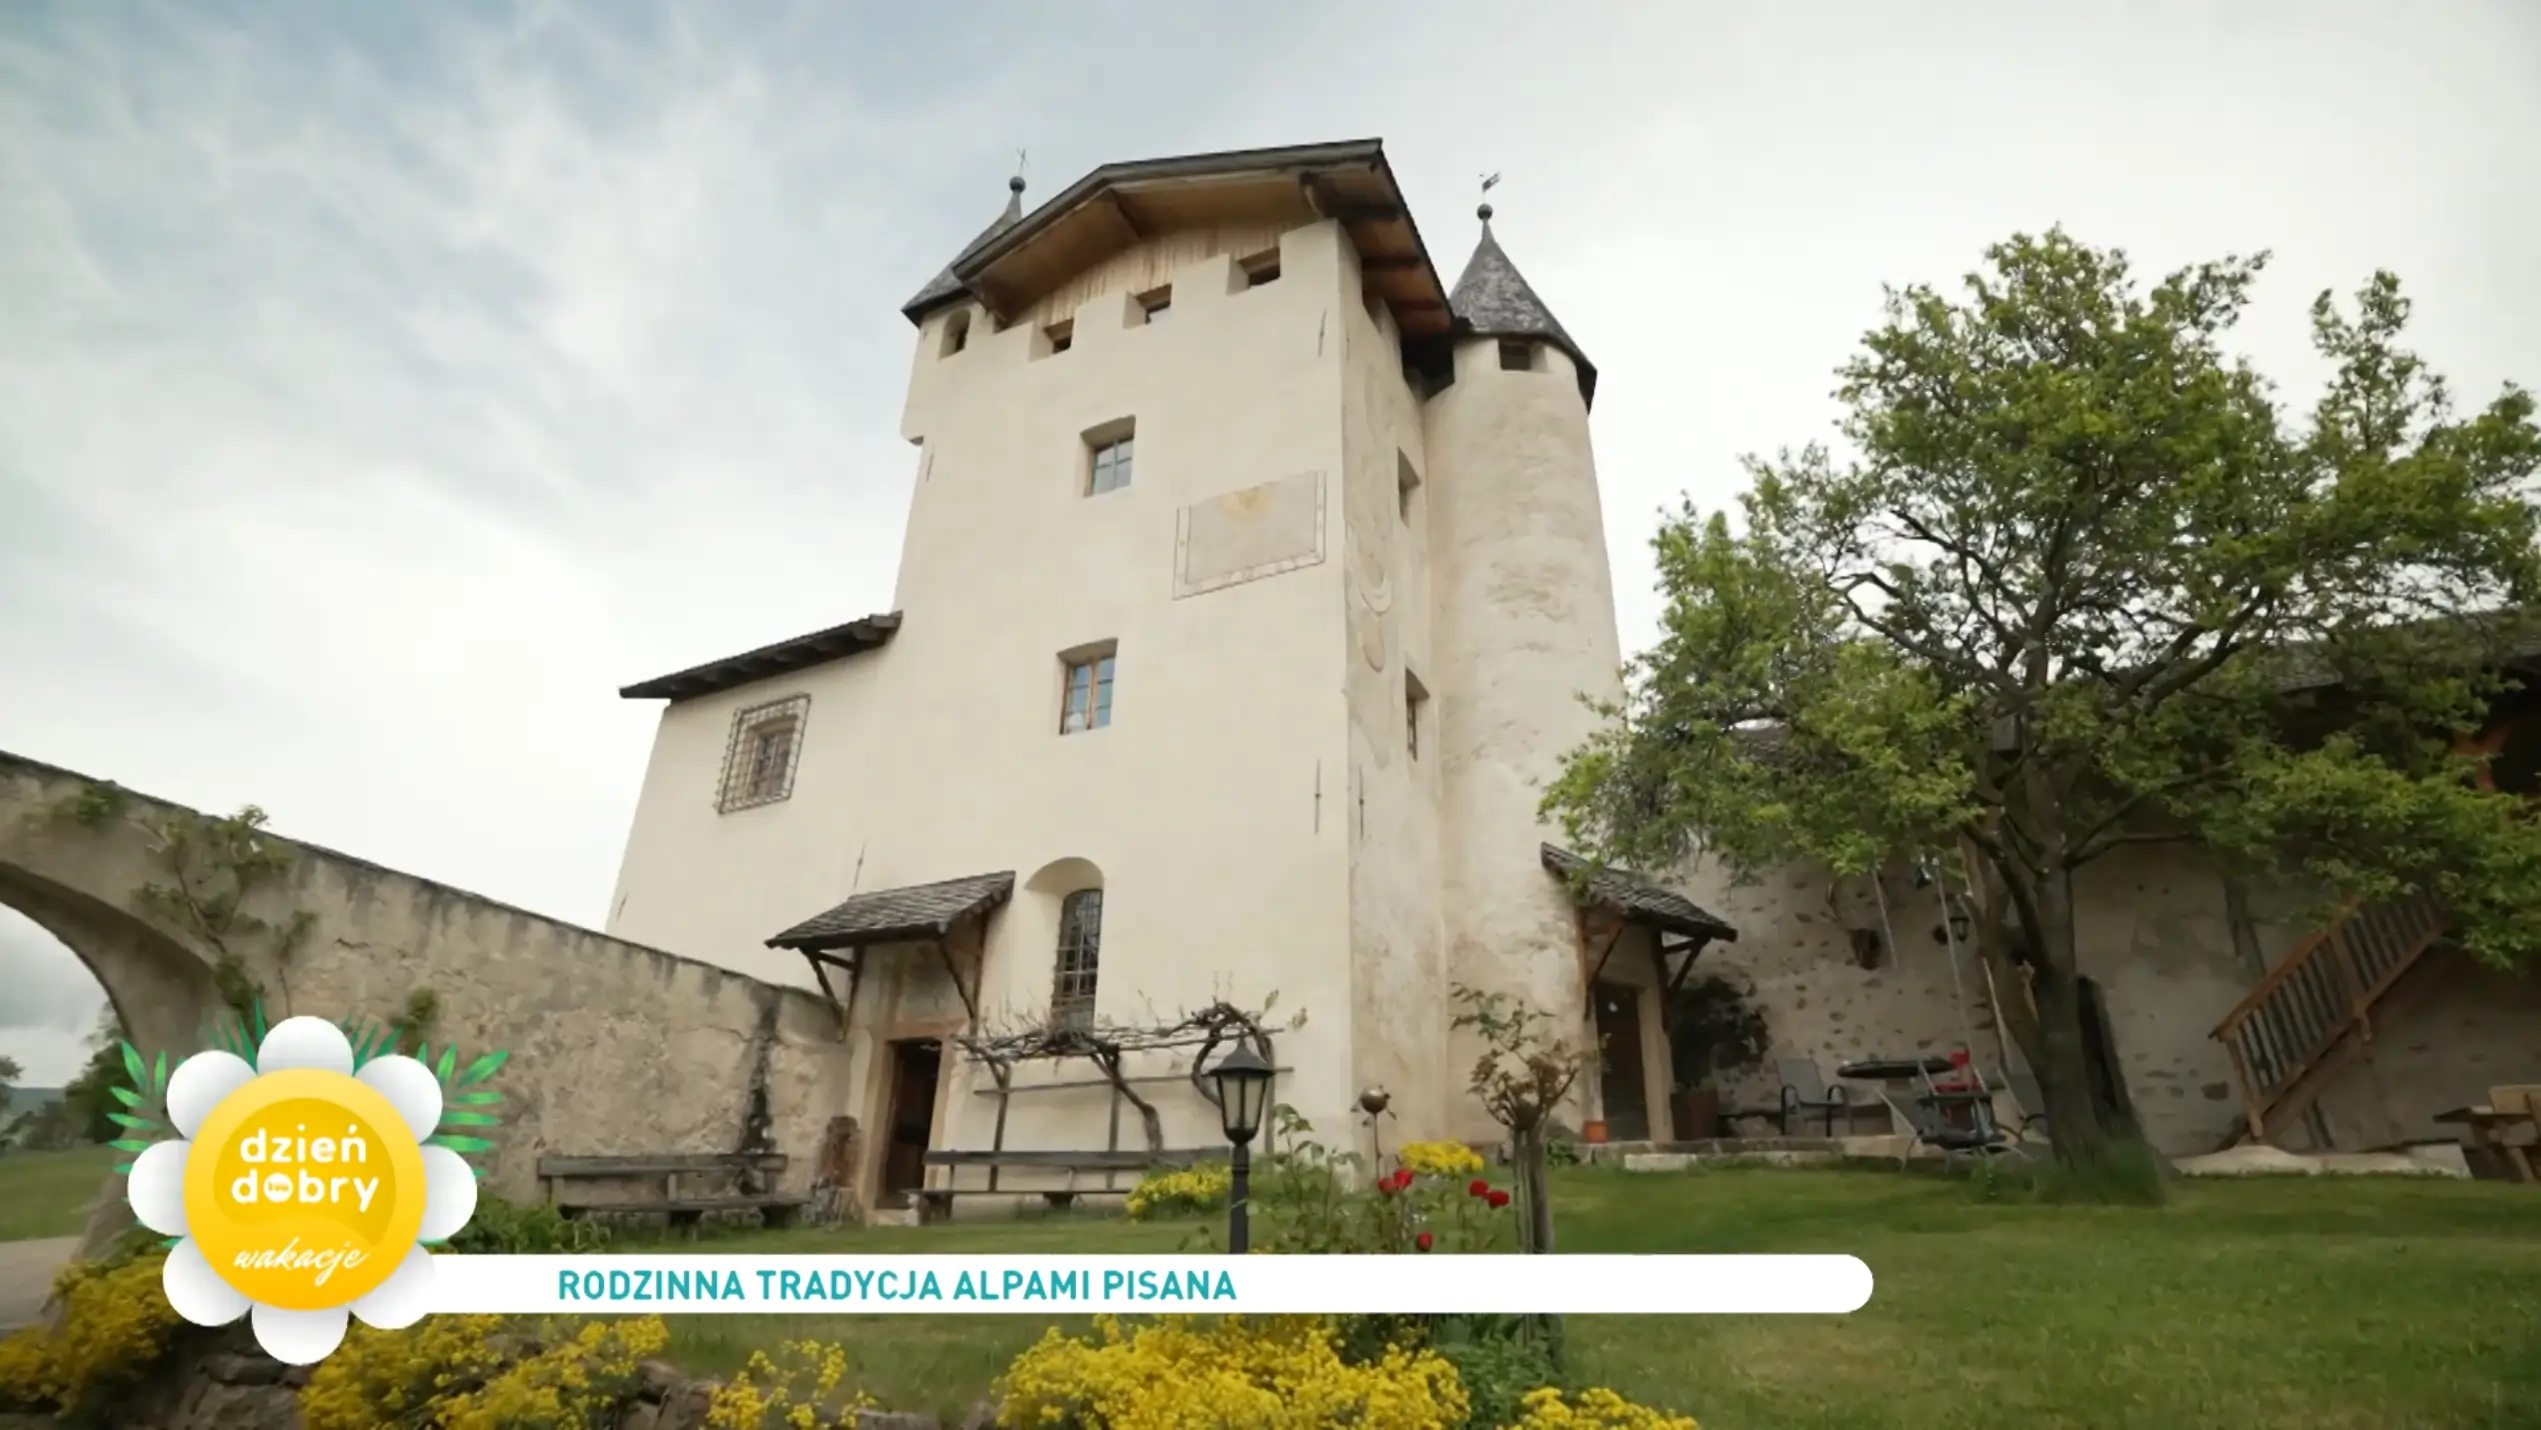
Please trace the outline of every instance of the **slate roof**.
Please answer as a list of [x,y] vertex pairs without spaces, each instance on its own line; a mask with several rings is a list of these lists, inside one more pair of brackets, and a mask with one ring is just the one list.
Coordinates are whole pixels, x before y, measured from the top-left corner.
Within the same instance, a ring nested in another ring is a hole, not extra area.
[[985,246],[1019,222],[1022,216],[1021,199],[1026,183],[1019,175],[1009,180],[1010,197],[1002,213],[956,255],[941,272],[904,305],[903,312],[914,317],[945,299],[961,293],[965,287],[954,271],[962,260]]
[[996,907],[1012,896],[1016,874],[1006,871],[860,894],[765,941],[768,947],[810,952],[940,937],[964,917]]
[[[1732,926],[1683,897],[1628,871],[1609,869],[1588,875],[1588,897],[1609,905],[1630,922],[1690,937],[1734,943],[1738,934]],[[1592,869],[1587,859],[1548,843],[1540,847],[1544,868],[1567,881]]]
[[870,616],[620,688],[621,698],[681,700],[727,690],[875,649],[889,642],[901,624],[900,612]]
[[1592,402],[1597,370],[1501,248],[1490,226],[1488,204],[1480,210],[1483,224],[1479,242],[1449,297],[1450,308],[1460,327],[1481,336],[1538,338],[1561,349],[1574,360],[1584,401]]

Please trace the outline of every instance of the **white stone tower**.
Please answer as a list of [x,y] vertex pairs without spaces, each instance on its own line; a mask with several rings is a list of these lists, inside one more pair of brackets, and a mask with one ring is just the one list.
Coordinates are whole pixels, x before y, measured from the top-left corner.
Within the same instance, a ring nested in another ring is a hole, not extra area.
[[[1305,1010],[1309,1023],[1279,1040],[1280,1092],[1332,1143],[1366,1149],[1353,1104],[1373,1084],[1395,1094],[1386,1137],[1490,1134],[1462,1090],[1470,1058],[1449,1035],[1451,984],[1473,982],[1577,1018],[1590,974],[1567,888],[1547,866],[1537,788],[1592,725],[1578,695],[1615,692],[1617,643],[1587,417],[1595,370],[1485,230],[1460,283],[1443,285],[1378,143],[1355,141],[1106,165],[1027,212],[1017,180],[1002,213],[903,308],[916,336],[901,432],[918,450],[894,609],[627,687],[626,696],[667,701],[613,905],[612,933],[815,990],[836,1004],[857,1119],[887,1166],[859,1172],[863,1196],[939,1186],[948,1154],[1104,1150],[1141,1135],[1116,1086],[1041,1064],[1019,1071],[1011,1099],[974,1058],[983,1028],[1148,1026],[1216,999]],[[1188,1151],[1221,1134],[1186,1078],[1188,1054],[1137,1068],[1169,1146]]]
[[1581,942],[1574,903],[1559,881],[1542,875],[1542,847],[1556,836],[1537,817],[1542,793],[1564,755],[1594,730],[1596,718],[1580,699],[1619,697],[1621,658],[1588,417],[1596,369],[1497,243],[1485,203],[1480,240],[1450,297],[1458,322],[1452,383],[1424,404],[1424,429],[1432,465],[1431,538],[1444,774],[1440,794],[1442,900],[1451,970],[1468,983],[1517,995],[1560,1015],[1583,1007]]

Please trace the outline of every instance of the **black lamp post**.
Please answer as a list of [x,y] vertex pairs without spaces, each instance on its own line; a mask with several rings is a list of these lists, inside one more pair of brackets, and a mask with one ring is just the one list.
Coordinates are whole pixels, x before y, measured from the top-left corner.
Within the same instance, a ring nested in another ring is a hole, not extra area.
[[1275,1072],[1245,1041],[1240,1041],[1209,1073],[1215,1084],[1224,1133],[1233,1147],[1231,1163],[1229,1250],[1235,1255],[1249,1252],[1249,1145],[1261,1127]]

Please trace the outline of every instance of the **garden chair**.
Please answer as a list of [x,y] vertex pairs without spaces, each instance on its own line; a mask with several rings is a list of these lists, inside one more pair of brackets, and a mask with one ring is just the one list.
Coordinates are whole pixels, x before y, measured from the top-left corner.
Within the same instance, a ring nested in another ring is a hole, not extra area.
[[1785,1058],[1777,1061],[1781,1079],[1778,1123],[1782,1136],[1791,1136],[1794,1115],[1798,1113],[1823,1113],[1825,1136],[1834,1137],[1837,1118],[1841,1115],[1849,1128],[1855,1104],[1850,1099],[1846,1089],[1839,1087],[1831,1092],[1814,1060],[1806,1058]]
[[1936,1082],[1930,1071],[1921,1075],[1922,1092],[1895,1109],[1909,1126],[1909,1140],[1899,1159],[1903,1171],[1917,1146],[1932,1146],[1942,1151],[1945,1169],[1961,1155],[1985,1156],[2011,1150],[2008,1137],[1994,1119],[1991,1092],[1986,1088],[1983,1077],[1971,1065],[1948,1088]]

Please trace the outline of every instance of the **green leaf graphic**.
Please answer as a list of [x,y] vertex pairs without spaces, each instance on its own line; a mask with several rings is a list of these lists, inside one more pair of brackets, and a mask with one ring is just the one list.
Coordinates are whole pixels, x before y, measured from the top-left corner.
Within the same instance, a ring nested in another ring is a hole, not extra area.
[[140,1131],[157,1131],[159,1125],[152,1120],[120,1112],[109,1112],[107,1118],[117,1125]]
[[509,1051],[498,1051],[479,1057],[458,1077],[459,1084],[465,1086],[487,1081],[508,1059]]
[[449,1134],[439,1134],[427,1141],[425,1145],[442,1147],[462,1154],[492,1150],[493,1144],[481,1138]]
[[163,1093],[167,1085],[168,1073],[168,1062],[166,1050],[162,1050],[157,1057],[153,1074],[152,1086],[154,1094]]
[[127,1041],[119,1042],[123,1063],[134,1087],[145,1086],[147,1079],[147,1070],[139,1052]]
[[496,1104],[502,1100],[502,1094],[498,1091],[490,1089],[473,1089],[455,1094],[450,1100],[453,1104],[480,1106]]
[[121,1086],[110,1086],[109,1091],[113,1097],[127,1107],[138,1107],[143,1100],[138,1093]]
[[452,1045],[444,1048],[434,1068],[437,1079],[446,1082],[450,1079],[456,1058],[456,1046]]
[[107,1144],[111,1149],[138,1154],[148,1149],[156,1143],[145,1139],[117,1139]]
[[462,1110],[446,1110],[441,1120],[444,1125],[478,1126],[492,1126],[499,1124],[499,1119],[492,1115]]

